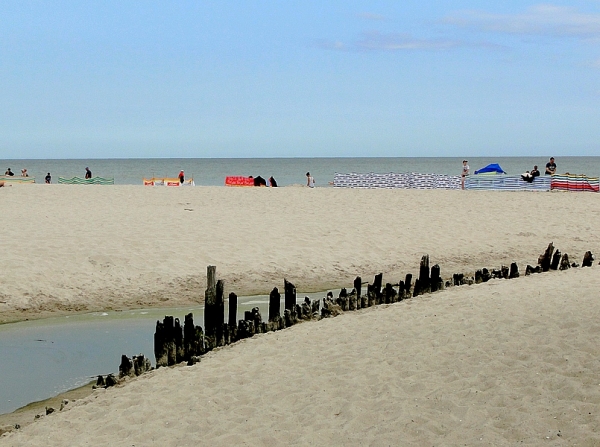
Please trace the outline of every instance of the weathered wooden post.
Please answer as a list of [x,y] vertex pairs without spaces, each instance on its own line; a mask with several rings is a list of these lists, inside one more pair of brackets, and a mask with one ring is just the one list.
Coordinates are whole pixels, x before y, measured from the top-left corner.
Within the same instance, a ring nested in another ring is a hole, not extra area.
[[476,270],[475,273],[475,283],[477,284],[481,284],[479,283],[483,282],[482,275],[482,270]]
[[225,315],[224,314],[224,280],[218,280],[216,284],[215,312],[215,321],[214,319],[215,328],[216,346],[224,346],[224,333],[223,328]]
[[592,255],[591,251],[587,251],[584,255],[584,257],[582,263],[582,267],[592,267],[593,262],[594,258],[593,253]]
[[348,307],[350,311],[356,310],[359,304],[357,301],[357,293],[355,287],[350,293],[348,296],[348,301],[349,307]]
[[349,302],[348,295],[346,288],[342,288],[340,291],[339,296],[337,302],[340,306],[343,311],[348,311],[349,306]]
[[568,255],[567,253],[564,253],[561,260],[559,269],[561,270],[565,270],[571,268],[569,260]]
[[235,327],[237,324],[237,311],[238,299],[237,295],[233,292],[232,291],[229,295],[229,299],[228,303],[229,305],[228,318],[228,324]]
[[295,313],[296,299],[296,290],[295,286],[291,283],[284,279],[284,303],[285,309],[291,311],[289,312]]
[[280,306],[281,296],[279,292],[277,287],[274,287],[270,294],[269,301],[269,308],[268,321],[271,322],[280,319]]
[[561,258],[561,254],[560,250],[557,249],[554,253],[551,260],[550,269],[553,270],[558,270]]
[[174,330],[175,352],[175,363],[179,363],[183,361],[185,356],[184,350],[183,329],[181,326],[179,318],[175,318]]
[[459,286],[463,284],[464,274],[462,273],[455,273],[457,274],[453,274],[453,285],[455,286]]
[[431,291],[430,282],[429,256],[430,255],[424,255],[421,260],[420,264],[419,273],[419,294],[427,293]]
[[434,292],[440,289],[442,289],[442,281],[443,281],[440,276],[441,269],[440,268],[439,264],[435,264],[431,269],[431,292]]
[[[165,316],[162,323],[157,320],[156,330],[154,336],[154,347],[156,363],[157,367],[174,365],[177,361],[178,346],[176,342],[183,344],[183,334],[177,335],[177,333],[173,316]],[[178,329],[180,333],[183,329],[178,325]]]
[[374,285],[370,284],[367,284],[367,306],[370,307],[374,306],[376,303],[376,294]]
[[166,341],[166,331],[163,323],[157,320],[155,333],[154,336],[154,348],[156,367],[164,367],[168,366],[168,349]]
[[163,322],[165,329],[165,338],[167,350],[167,356],[168,366],[173,366],[176,362],[176,352],[175,335],[174,316],[165,316]]
[[216,298],[217,294],[216,279],[216,266],[207,266],[207,287],[205,291],[205,308],[204,313],[205,341],[207,350],[213,349],[216,345],[216,331],[217,321]]
[[354,279],[353,286],[356,291],[356,308],[359,309],[363,307],[364,307],[361,299],[362,287],[362,282],[361,277],[358,276]]
[[552,241],[548,246],[544,254],[540,255],[538,259],[538,263],[541,267],[542,272],[547,272],[550,268],[552,256],[554,249],[554,248]]
[[500,271],[500,276],[504,279],[508,279],[509,277],[509,267],[504,265],[502,265]]
[[126,355],[122,355],[121,359],[121,363],[119,367],[119,378],[128,377],[135,377],[135,371],[134,366],[131,360]]
[[184,327],[183,331],[184,335],[184,360],[189,361],[192,356],[202,355],[204,344],[202,327],[194,326],[193,315],[194,314],[190,313],[184,316]]
[[395,303],[396,301],[396,294],[397,294],[391,283],[386,283],[385,288],[383,293],[384,297],[384,302],[387,304]]
[[404,294],[403,294],[405,298],[410,298],[411,296],[412,282],[412,273],[411,275],[410,273],[406,275],[404,285]]
[[520,276],[517,263],[513,262],[510,266],[509,279],[512,279],[517,278]]
[[380,273],[375,275],[374,280],[372,285],[372,289],[374,296],[374,305],[378,305],[382,303],[383,296],[382,289],[383,284],[382,281],[383,274],[381,273]]

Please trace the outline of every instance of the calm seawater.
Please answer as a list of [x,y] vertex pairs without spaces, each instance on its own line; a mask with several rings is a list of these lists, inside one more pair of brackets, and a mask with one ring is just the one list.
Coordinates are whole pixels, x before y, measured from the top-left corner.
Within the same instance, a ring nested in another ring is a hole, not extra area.
[[[24,167],[41,184],[47,172],[51,173],[55,184],[60,177],[84,177],[85,167],[89,167],[95,176],[114,178],[116,184],[142,184],[143,177],[176,177],[180,170],[184,170],[187,178],[194,178],[195,185],[216,186],[224,185],[225,176],[232,175],[274,177],[280,186],[286,186],[306,183],[305,173],[310,170],[318,186],[328,186],[328,182],[332,181],[335,173],[371,173],[408,172],[459,175],[462,167],[462,158],[440,158],[398,157],[396,158],[263,158],[241,159],[198,158],[172,159],[165,158],[143,159],[96,159],[0,160],[0,174],[10,167],[17,176]],[[541,172],[549,158],[535,157],[473,157],[468,159],[472,172],[491,163],[498,163],[509,175],[518,175],[538,164]],[[600,175],[600,157],[556,157],[557,173],[584,174],[595,177]]]

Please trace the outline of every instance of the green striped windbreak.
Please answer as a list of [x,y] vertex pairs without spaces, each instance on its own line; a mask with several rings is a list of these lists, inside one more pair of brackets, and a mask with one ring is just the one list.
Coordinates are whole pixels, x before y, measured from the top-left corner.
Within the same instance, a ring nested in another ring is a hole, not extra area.
[[35,183],[35,178],[33,177],[10,176],[0,176],[0,181],[3,181],[9,183]]
[[67,178],[59,177],[58,182],[60,184],[87,184],[110,185],[114,185],[114,178],[109,178],[95,177],[88,179],[78,177],[74,177],[69,179]]

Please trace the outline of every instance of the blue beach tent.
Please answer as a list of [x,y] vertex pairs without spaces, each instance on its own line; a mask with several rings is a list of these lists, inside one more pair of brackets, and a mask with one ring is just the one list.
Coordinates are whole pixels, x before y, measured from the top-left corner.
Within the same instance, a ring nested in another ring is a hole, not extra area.
[[490,164],[486,166],[485,167],[475,171],[475,174],[506,174],[506,172],[501,168],[499,164],[493,163],[495,164]]

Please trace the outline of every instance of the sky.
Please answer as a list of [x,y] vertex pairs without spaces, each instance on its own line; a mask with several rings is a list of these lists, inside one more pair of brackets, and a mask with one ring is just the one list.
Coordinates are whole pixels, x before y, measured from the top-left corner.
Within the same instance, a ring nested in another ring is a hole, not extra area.
[[275,157],[360,157],[547,156],[587,156],[600,154],[600,0],[541,3],[524,1],[464,1],[424,2],[420,0],[386,1],[321,0],[128,2],[108,0],[102,2],[3,0],[0,4],[0,159],[32,158]]

